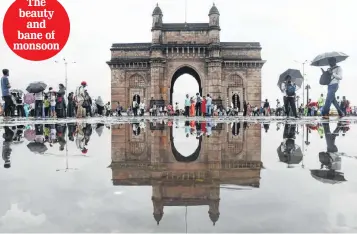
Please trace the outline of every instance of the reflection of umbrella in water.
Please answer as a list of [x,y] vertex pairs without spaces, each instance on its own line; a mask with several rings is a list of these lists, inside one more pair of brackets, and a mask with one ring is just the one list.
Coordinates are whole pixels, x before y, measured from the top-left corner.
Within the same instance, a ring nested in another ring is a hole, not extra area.
[[24,131],[24,136],[26,140],[30,141],[30,142],[34,140],[36,136],[36,134],[35,130],[28,129]]
[[290,153],[284,152],[282,149],[282,145],[280,145],[277,149],[277,151],[279,158],[280,161],[289,164],[298,164],[302,161],[303,157],[303,154],[301,148],[297,145],[295,143],[295,150],[294,150]]
[[45,90],[47,86],[44,82],[32,82],[34,83],[30,83],[26,89],[29,93],[37,93],[41,92]]
[[336,59],[336,63],[338,63],[345,60],[349,57],[347,54],[340,52],[326,52],[328,53],[323,53],[319,55],[311,62],[311,66],[329,66],[328,58],[334,58]]
[[104,128],[104,124],[97,124],[97,125],[95,130],[99,137],[102,135]]
[[331,184],[335,184],[340,183],[347,181],[344,177],[344,174],[340,172],[338,172],[334,170],[311,170],[311,173],[312,177],[319,181],[323,183]]
[[27,146],[32,152],[39,153],[43,153],[47,151],[48,149],[45,144],[37,142],[32,142],[27,145]]

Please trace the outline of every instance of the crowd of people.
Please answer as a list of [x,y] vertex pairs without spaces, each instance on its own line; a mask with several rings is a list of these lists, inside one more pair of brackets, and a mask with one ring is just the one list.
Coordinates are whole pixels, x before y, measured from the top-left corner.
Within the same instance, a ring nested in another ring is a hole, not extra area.
[[240,108],[240,103],[224,108],[222,104],[214,104],[210,94],[203,96],[199,93],[191,97],[187,93],[184,103],[184,110],[180,109],[178,103],[166,105],[151,103],[148,109],[139,96],[135,94],[132,104],[126,110],[118,102],[116,107],[113,111],[110,102],[105,104],[100,96],[93,101],[87,90],[87,83],[84,81],[77,87],[75,92],[70,92],[66,97],[66,88],[63,84],[59,84],[57,92],[50,86],[47,92],[45,90],[35,93],[28,93],[24,95],[18,90],[11,89],[9,78],[9,70],[3,68],[1,82],[2,96],[4,103],[0,108],[5,117],[21,116],[42,118],[43,117],[59,118],[74,117],[80,118],[88,116],[110,116],[114,115],[121,116],[124,110],[127,115],[142,116],[148,111],[150,116],[167,115],[175,116],[183,115],[187,117],[202,116],[235,116],[242,112],[244,116],[270,116],[275,110],[275,115],[280,116],[292,116],[298,118],[302,116],[321,116],[326,119],[330,114],[330,106],[334,105],[339,116],[342,117],[353,114],[353,110],[348,99],[344,96],[340,99],[335,97],[339,84],[342,79],[342,71],[341,67],[336,65],[336,59],[332,57],[328,59],[330,67],[326,72],[331,78],[328,84],[328,92],[325,100],[322,93],[318,101],[314,102],[310,99],[306,105],[297,107],[296,100],[296,91],[298,87],[291,76],[287,75],[279,87],[284,95],[283,100],[283,106],[278,99],[276,109],[272,109],[267,98],[261,106],[253,105],[243,100],[243,108]]
[[112,114],[110,102],[105,104],[100,96],[93,101],[87,89],[87,83],[84,81],[77,87],[75,92],[70,92],[66,97],[66,88],[63,84],[59,84],[57,92],[53,87],[49,87],[47,91],[43,90],[35,93],[28,93],[24,94],[20,89],[12,89],[9,80],[9,69],[2,69],[3,76],[1,80],[2,98],[4,102],[0,107],[0,112],[2,112],[5,117],[32,117],[41,118],[45,117],[52,118],[58,118],[75,117],[79,118],[97,115],[101,116],[105,115],[108,116]]

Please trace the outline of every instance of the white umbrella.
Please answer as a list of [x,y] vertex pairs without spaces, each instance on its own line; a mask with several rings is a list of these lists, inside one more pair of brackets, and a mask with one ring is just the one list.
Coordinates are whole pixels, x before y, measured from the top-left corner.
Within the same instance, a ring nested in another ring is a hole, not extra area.
[[311,62],[311,66],[327,66],[329,65],[328,60],[330,58],[334,58],[336,59],[336,63],[338,63],[345,60],[349,57],[347,54],[340,52],[326,52],[328,53],[323,53],[319,55]]

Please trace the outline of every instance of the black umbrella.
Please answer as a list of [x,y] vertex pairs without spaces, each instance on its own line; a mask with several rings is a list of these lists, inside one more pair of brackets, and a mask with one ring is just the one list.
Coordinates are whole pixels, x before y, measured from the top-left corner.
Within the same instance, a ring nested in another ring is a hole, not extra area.
[[34,83],[30,83],[26,89],[29,93],[37,93],[41,92],[45,90],[47,86],[44,82],[32,82]]
[[279,80],[277,84],[279,88],[281,88],[281,84],[287,80],[285,79],[289,76],[291,77],[291,81],[296,84],[299,88],[301,88],[303,81],[303,77],[300,71],[301,70],[293,69],[287,69],[285,72],[280,75]]
[[302,160],[303,158],[303,154],[301,149],[299,146],[295,145],[295,149],[291,152],[282,151],[282,145],[280,145],[277,149],[277,151],[279,158],[280,161],[289,164],[299,164]]
[[312,177],[319,181],[323,183],[334,184],[341,183],[347,181],[344,177],[344,175],[342,172],[338,172],[334,170],[310,170],[311,172]]
[[37,142],[32,142],[27,145],[27,146],[32,152],[39,153],[43,153],[47,151],[48,149],[45,144]]

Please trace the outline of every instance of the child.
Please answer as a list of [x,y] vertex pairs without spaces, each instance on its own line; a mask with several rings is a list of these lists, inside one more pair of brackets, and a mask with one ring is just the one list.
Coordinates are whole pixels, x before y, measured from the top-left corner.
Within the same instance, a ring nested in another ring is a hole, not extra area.
[[28,104],[24,104],[24,109],[25,117],[28,118],[29,117],[30,109],[30,105]]
[[55,92],[54,92],[52,87],[49,88],[49,93],[50,109],[50,116],[52,117],[56,117],[55,107],[56,105],[56,96]]
[[49,117],[50,115],[49,110],[50,112],[50,102],[48,96],[45,96],[44,105],[44,107],[45,117]]

